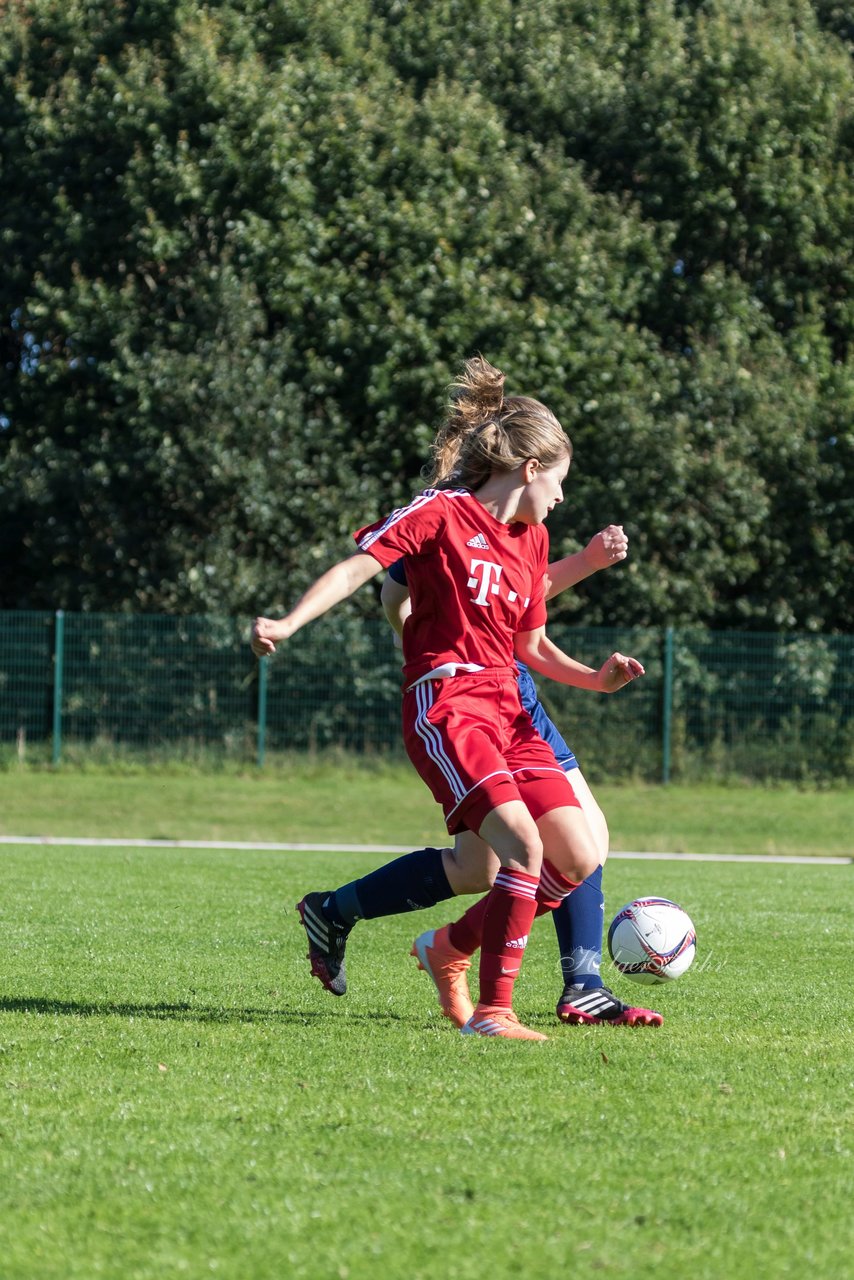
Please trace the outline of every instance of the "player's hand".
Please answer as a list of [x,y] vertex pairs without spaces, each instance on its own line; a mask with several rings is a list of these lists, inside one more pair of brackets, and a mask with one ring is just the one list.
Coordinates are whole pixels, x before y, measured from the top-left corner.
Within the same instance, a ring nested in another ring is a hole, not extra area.
[[593,572],[609,567],[626,558],[628,550],[628,538],[624,531],[623,527],[612,524],[603,529],[592,538],[584,549],[584,556]]
[[253,654],[259,658],[268,656],[275,652],[276,641],[282,639],[281,624],[274,620],[263,617],[257,617],[253,624],[250,644]]
[[598,673],[600,690],[609,693],[617,691],[633,680],[645,674],[645,669],[638,660],[615,652],[603,665]]

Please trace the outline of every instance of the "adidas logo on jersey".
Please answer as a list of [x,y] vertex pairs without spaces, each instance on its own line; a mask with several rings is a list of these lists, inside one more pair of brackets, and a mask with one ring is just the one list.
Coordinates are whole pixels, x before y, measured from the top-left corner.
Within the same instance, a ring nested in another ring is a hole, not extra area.
[[506,948],[517,949],[525,949],[528,942],[528,935],[526,935],[514,940],[508,941],[504,944]]
[[483,534],[479,533],[466,543],[466,546],[482,550],[489,550],[489,545]]

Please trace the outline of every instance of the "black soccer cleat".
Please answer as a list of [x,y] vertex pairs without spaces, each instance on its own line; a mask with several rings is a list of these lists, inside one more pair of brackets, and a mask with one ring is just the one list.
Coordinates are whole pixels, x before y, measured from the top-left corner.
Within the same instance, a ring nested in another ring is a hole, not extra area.
[[311,973],[319,979],[324,987],[333,995],[342,996],[346,993],[345,948],[349,930],[330,922],[322,912],[322,904],[328,896],[327,892],[308,893],[296,907],[306,932],[308,943],[308,958],[311,963]]
[[635,1026],[661,1026],[663,1022],[662,1014],[651,1010],[627,1005],[620,1001],[607,987],[585,989],[577,986],[566,985],[557,1005],[556,1012],[559,1020],[570,1025],[607,1023],[614,1026],[622,1025]]

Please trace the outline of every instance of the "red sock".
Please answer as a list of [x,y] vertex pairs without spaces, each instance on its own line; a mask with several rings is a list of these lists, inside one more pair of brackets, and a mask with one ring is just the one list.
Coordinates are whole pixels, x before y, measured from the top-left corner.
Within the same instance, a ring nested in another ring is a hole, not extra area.
[[[489,893],[470,907],[458,920],[449,925],[448,939],[455,949],[466,955],[472,955],[480,948],[483,934],[483,924],[489,900]],[[549,861],[545,859],[536,896],[537,904],[536,917],[540,916],[554,909],[571,892],[578,887],[578,883],[563,876]]]
[[559,872],[548,859],[544,859],[539,885],[537,891],[537,917],[557,907],[580,883],[569,879]]
[[474,904],[456,921],[449,926],[448,940],[455,949],[467,955],[473,955],[481,946],[483,926],[490,895],[486,895]]
[[487,896],[483,922],[480,968],[479,1004],[501,1008],[511,1008],[514,982],[520,970],[536,909],[536,893],[538,878],[523,872],[502,867],[490,892]]

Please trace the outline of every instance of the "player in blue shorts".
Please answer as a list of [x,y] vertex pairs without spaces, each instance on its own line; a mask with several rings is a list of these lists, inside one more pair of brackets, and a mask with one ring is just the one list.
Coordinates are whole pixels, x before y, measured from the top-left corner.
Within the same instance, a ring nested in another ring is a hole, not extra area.
[[[625,1004],[603,984],[601,971],[604,907],[602,864],[607,856],[609,839],[606,820],[581,771],[576,758],[541,703],[528,667],[517,661],[519,689],[522,705],[569,778],[600,852],[600,866],[552,911],[560,952],[563,989],[555,1009],[559,1019],[567,1024],[606,1023],[613,1025],[661,1025],[663,1018],[658,1012]],[[426,932],[416,939],[412,953],[436,985],[443,1012],[460,1026],[471,1012],[466,973],[478,937],[465,927],[465,916],[460,924]],[[621,526],[609,526],[591,539],[584,551],[549,566],[551,584],[546,597],[550,598],[598,570],[624,559],[629,543]],[[454,848],[441,851],[448,883],[455,894],[479,892],[488,887],[499,866],[496,858],[473,832],[463,832],[456,840]],[[398,638],[408,611],[408,592],[403,560],[390,567],[381,592],[386,615]],[[466,915],[477,916],[477,906]],[[465,947],[458,951],[453,941]]]

